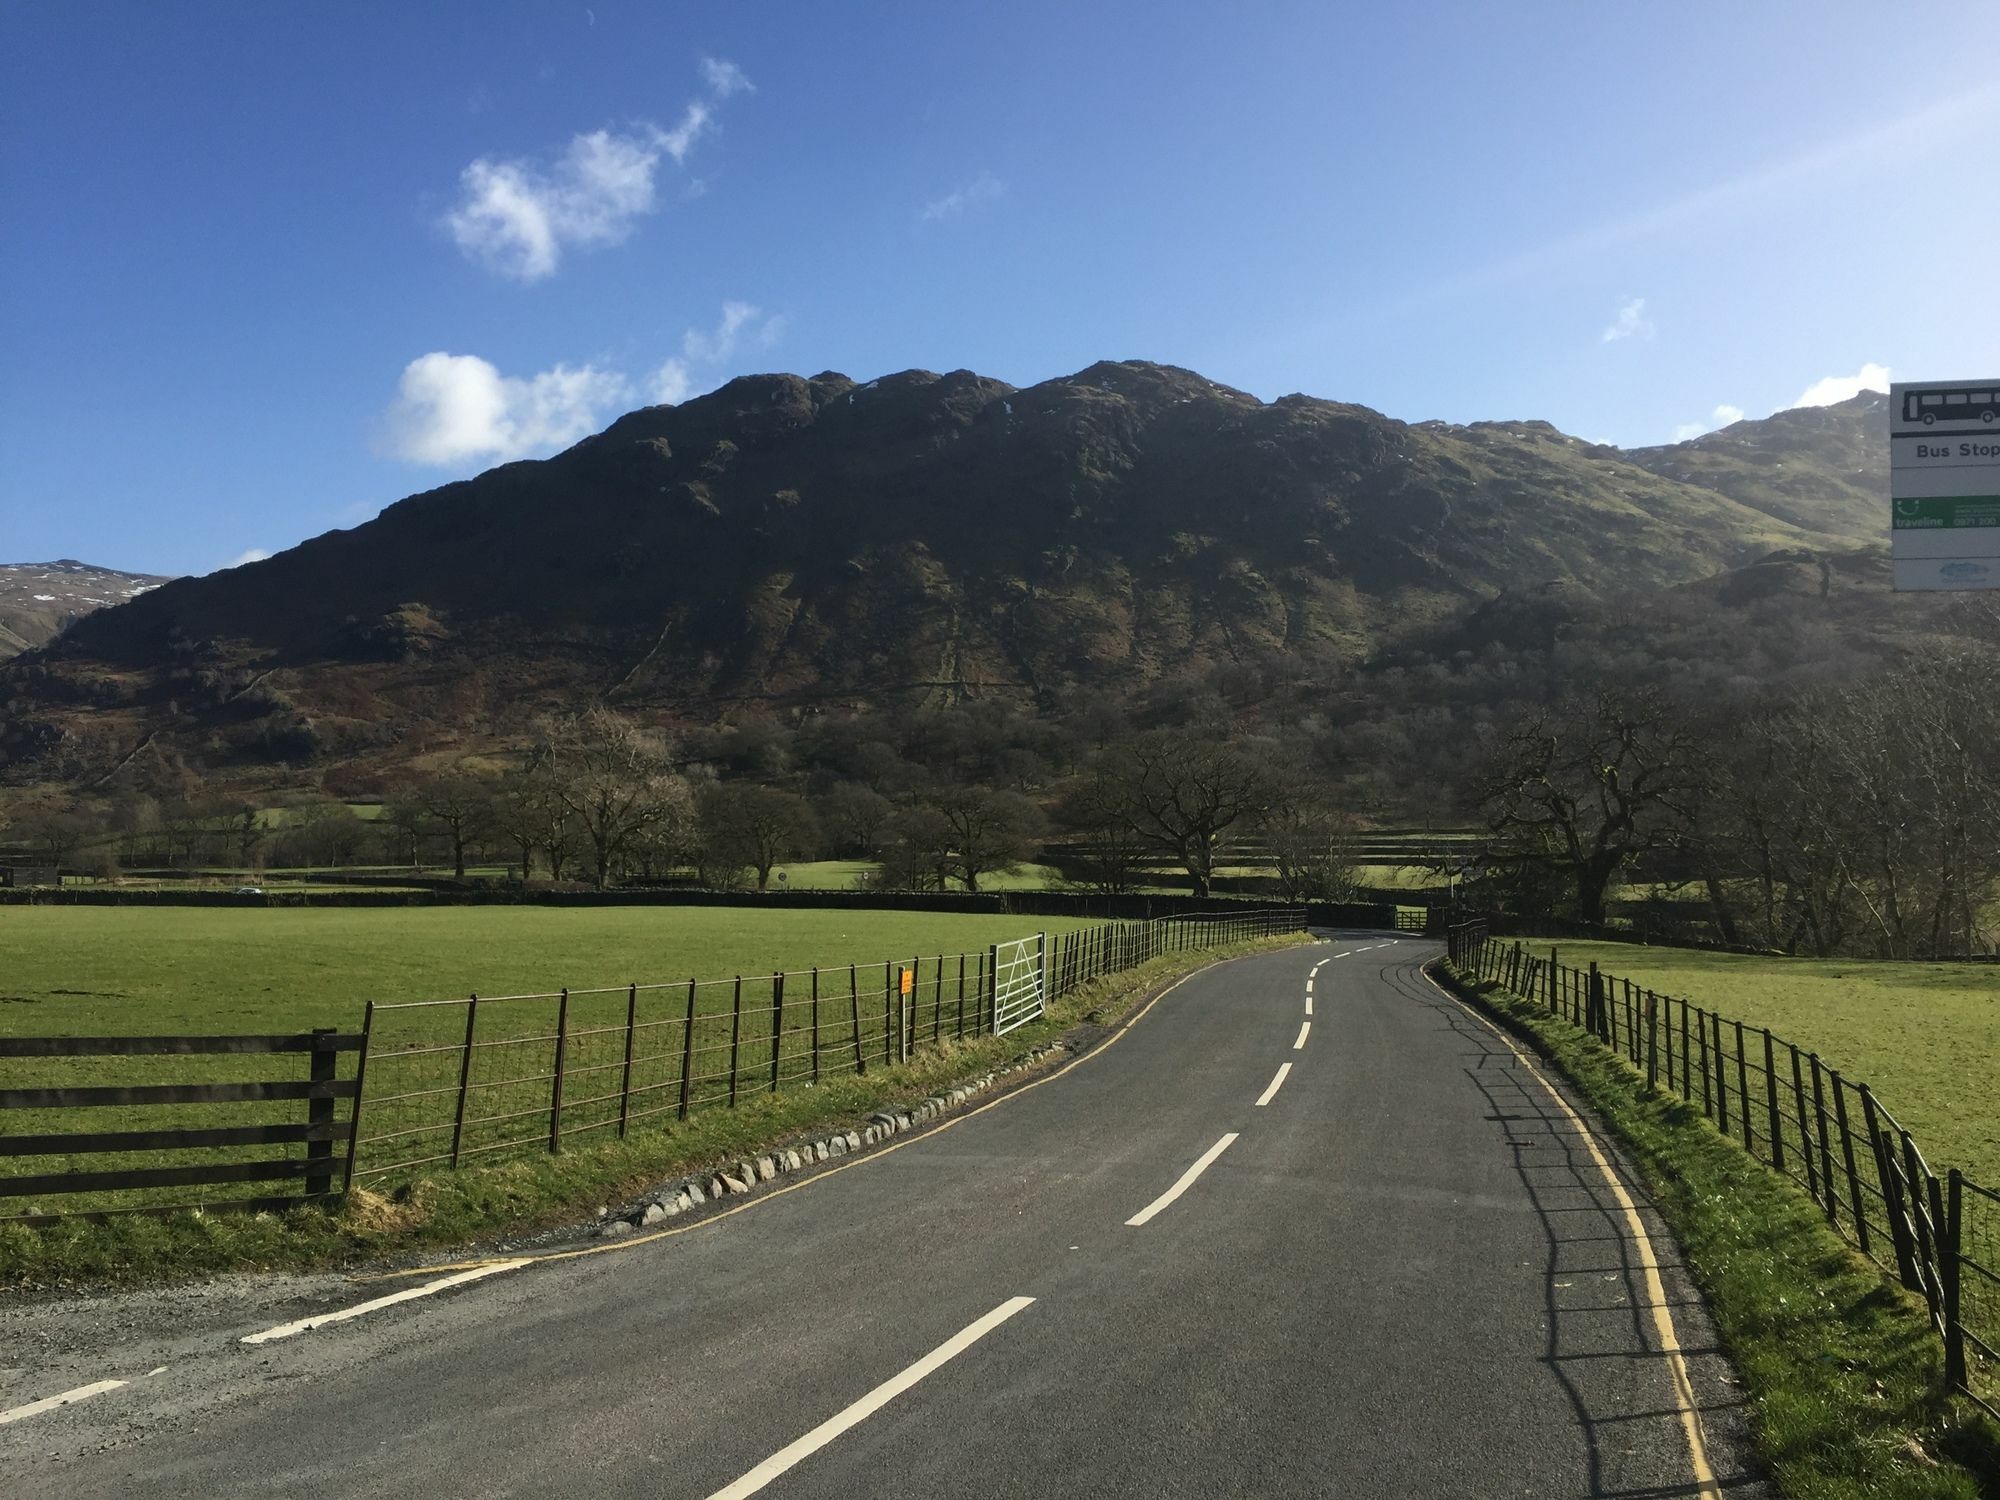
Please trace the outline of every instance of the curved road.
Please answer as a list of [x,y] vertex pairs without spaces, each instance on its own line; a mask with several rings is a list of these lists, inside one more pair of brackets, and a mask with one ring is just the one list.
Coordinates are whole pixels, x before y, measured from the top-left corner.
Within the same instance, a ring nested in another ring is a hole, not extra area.
[[130,1382],[87,1401],[0,1424],[0,1461],[36,1496],[399,1495],[590,1496],[1642,1496],[1766,1493],[1750,1467],[1731,1377],[1671,1243],[1601,1133],[1499,1034],[1420,975],[1435,944],[1354,934],[1207,969],[1174,987],[1107,1044],[1021,1090],[752,1198],[740,1212],[577,1257],[529,1264],[298,1336],[251,1346],[244,1335],[413,1284],[315,1285],[287,1307],[202,1304],[169,1332],[139,1327],[38,1373],[12,1348],[3,1403],[107,1377]]

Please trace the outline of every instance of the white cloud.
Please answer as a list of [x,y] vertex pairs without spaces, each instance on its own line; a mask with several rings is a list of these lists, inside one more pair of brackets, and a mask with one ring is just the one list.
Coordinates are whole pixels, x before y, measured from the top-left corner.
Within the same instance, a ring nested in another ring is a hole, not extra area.
[[1655,323],[1645,316],[1646,298],[1630,298],[1619,307],[1613,321],[1604,329],[1601,341],[1607,343],[1634,337],[1651,339],[1656,331]]
[[754,86],[738,66],[726,60],[704,56],[700,65],[703,76],[711,92],[719,99],[725,99],[739,92],[754,92]]
[[251,563],[267,559],[272,555],[268,550],[254,547],[245,550],[223,565],[225,569],[238,567]]
[[736,64],[704,57],[700,68],[712,98],[691,101],[671,129],[643,121],[624,134],[603,129],[576,135],[552,163],[518,158],[479,157],[461,172],[459,201],[444,221],[461,251],[497,272],[524,281],[540,280],[556,272],[565,251],[614,244],[628,236],[637,220],[657,207],[656,173],[663,157],[681,166],[698,140],[715,129],[714,102],[753,88]]
[[683,339],[683,353],[687,361],[697,363],[719,363],[732,357],[746,334],[754,339],[760,347],[770,348],[781,336],[785,321],[782,315],[765,316],[758,307],[741,301],[731,300],[724,302],[719,323],[712,332],[695,329],[686,330]]
[[410,362],[401,376],[397,396],[385,414],[382,452],[408,462],[445,467],[546,455],[598,431],[621,406],[636,400],[675,405],[718,386],[722,368],[747,341],[768,348],[781,334],[785,320],[744,301],[730,300],[713,330],[687,329],[683,336],[683,354],[669,357],[637,383],[616,369],[561,365],[526,378],[506,376],[483,357],[434,351]]
[[926,203],[918,212],[919,220],[930,222],[954,216],[968,209],[994,200],[1006,192],[1006,184],[986,170],[982,170],[976,177],[944,196]]
[[1864,390],[1883,392],[1888,391],[1890,371],[1886,365],[1865,362],[1856,374],[1851,376],[1829,376],[1812,383],[1791,403],[1795,407],[1825,406],[1850,399]]
[[429,353],[409,363],[401,377],[398,396],[387,415],[387,450],[395,456],[416,463],[451,467],[470,461],[509,460],[566,447],[599,428],[606,408],[630,397],[629,381],[615,372],[561,365],[527,378],[505,377],[491,363],[476,356],[440,352]]
[[706,104],[697,100],[687,106],[680,121],[671,131],[652,131],[654,138],[663,150],[672,157],[677,165],[682,163],[697,138],[711,127],[713,119],[712,109]]
[[462,251],[499,272],[529,282],[555,273],[564,248],[605,245],[625,238],[635,220],[655,207],[654,173],[662,153],[675,154],[665,134],[650,128],[645,136],[618,135],[602,130],[574,137],[562,158],[546,172],[525,161],[476,160],[461,174],[462,198],[445,221]]
[[1673,431],[1672,441],[1677,443],[1687,441],[1743,420],[1745,413],[1740,407],[1724,403],[1714,407],[1709,420],[1683,423],[1676,426]]
[[649,381],[649,392],[655,404],[678,404],[695,394],[692,375],[686,360],[675,357],[665,360]]

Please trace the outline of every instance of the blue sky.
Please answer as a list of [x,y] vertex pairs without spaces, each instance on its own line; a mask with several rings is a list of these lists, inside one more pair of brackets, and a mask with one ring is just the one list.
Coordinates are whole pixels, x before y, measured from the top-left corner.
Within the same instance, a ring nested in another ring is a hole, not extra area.
[[69,557],[142,571],[199,572],[364,520],[395,499],[509,459],[549,453],[631,408],[757,370],[973,369],[1024,385],[1113,357],[1179,363],[1268,399],[1294,391],[1364,403],[1404,419],[1542,417],[1589,438],[1639,446],[1877,379],[1988,376],[2000,362],[1999,77],[1990,48],[1870,4],[1722,5],[892,5],[12,3],[0,8],[0,444],[0,562]]

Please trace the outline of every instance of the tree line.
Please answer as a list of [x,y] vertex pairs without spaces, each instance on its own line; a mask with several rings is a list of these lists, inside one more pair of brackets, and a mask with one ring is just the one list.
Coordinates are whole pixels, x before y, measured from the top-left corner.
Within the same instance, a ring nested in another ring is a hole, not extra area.
[[1787,694],[1740,693],[1701,700],[1668,691],[1606,686],[1521,710],[1486,736],[1486,755],[1469,789],[1493,836],[1479,877],[1488,898],[1526,911],[1551,911],[1594,924],[1605,921],[1615,880],[1631,876],[1691,894],[1723,942],[1821,955],[1940,956],[1982,951],[1991,942],[2000,900],[2000,652],[1942,651],[1838,682],[1818,682]]
[[367,819],[345,803],[325,799],[270,816],[229,797],[131,798],[16,816],[8,835],[49,861],[111,873],[120,867],[336,869],[356,865],[448,868],[461,879],[482,865],[506,864],[513,879],[609,885],[683,880],[712,888],[769,887],[781,864],[820,857],[865,863],[867,884],[903,891],[978,890],[1053,848],[1069,885],[1113,895],[1175,877],[1195,894],[1209,894],[1229,846],[1253,838],[1274,864],[1277,890],[1289,899],[1346,899],[1356,886],[1355,818],[1339,809],[1329,781],[1276,740],[1182,727],[1141,730],[1110,716],[1095,724],[1095,742],[1051,751],[1046,726],[1027,716],[981,709],[911,721],[891,740],[877,724],[843,722],[798,732],[757,717],[675,734],[630,715],[602,708],[544,724],[516,756],[449,760],[410,777]]

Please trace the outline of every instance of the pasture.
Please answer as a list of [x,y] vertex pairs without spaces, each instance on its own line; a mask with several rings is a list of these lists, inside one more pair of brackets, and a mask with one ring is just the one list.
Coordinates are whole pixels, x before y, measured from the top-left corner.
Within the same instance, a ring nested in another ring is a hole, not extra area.
[[[1957,1165],[1982,1184],[2000,1185],[2000,966],[1737,955],[1615,943],[1557,943],[1564,964],[1598,963],[1601,970],[1664,994],[1677,995],[1811,1049],[1856,1082],[1866,1082],[1918,1140],[1935,1170]],[[1528,946],[1545,955],[1549,944],[1537,941]]]
[[963,952],[1034,931],[1064,932],[1086,924],[1076,920],[944,913],[637,906],[576,909],[502,906],[366,909],[242,909],[21,906],[0,908],[0,1035],[287,1031],[324,1027],[357,1028],[365,1002],[443,999],[669,981]]
[[[547,1132],[551,1033],[566,1031],[570,1087],[563,1134],[587,1135],[617,1123],[622,1108],[605,1091],[637,1095],[634,1117],[657,1123],[691,1093],[695,1105],[717,1104],[783,1076],[789,1086],[856,1067],[865,1048],[874,1061],[890,1060],[884,980],[917,958],[918,984],[909,999],[930,1042],[980,1024],[979,980],[988,944],[1044,930],[1053,938],[1086,922],[958,914],[675,908],[170,909],[14,907],[0,912],[0,1036],[290,1033],[320,1027],[359,1031],[366,1001],[449,1003],[378,1013],[365,1162],[431,1162],[460,1133],[452,1127],[454,1101],[470,1084],[476,1103],[464,1134],[467,1156],[504,1149]],[[0,1087],[67,1088],[302,1078],[305,1059],[293,1057],[19,1058],[0,1061]],[[297,1125],[304,1106],[277,1101],[244,1105],[171,1104],[121,1109],[51,1107],[9,1111],[8,1130],[21,1133]],[[43,1154],[28,1174],[205,1165],[222,1159],[193,1148],[173,1156]],[[559,1007],[552,996],[481,1007],[477,1068],[460,1075],[458,1047],[468,1018],[464,997],[542,994],[564,988],[581,993]],[[795,983],[780,1051],[770,974],[828,968],[825,1007],[809,1004],[812,986]],[[185,1190],[163,1186],[114,1201],[187,1202]],[[959,968],[937,959],[972,952],[969,1009]],[[337,1076],[352,1078],[356,1053],[340,1056]],[[0,1211],[49,1209],[15,1199]]]

